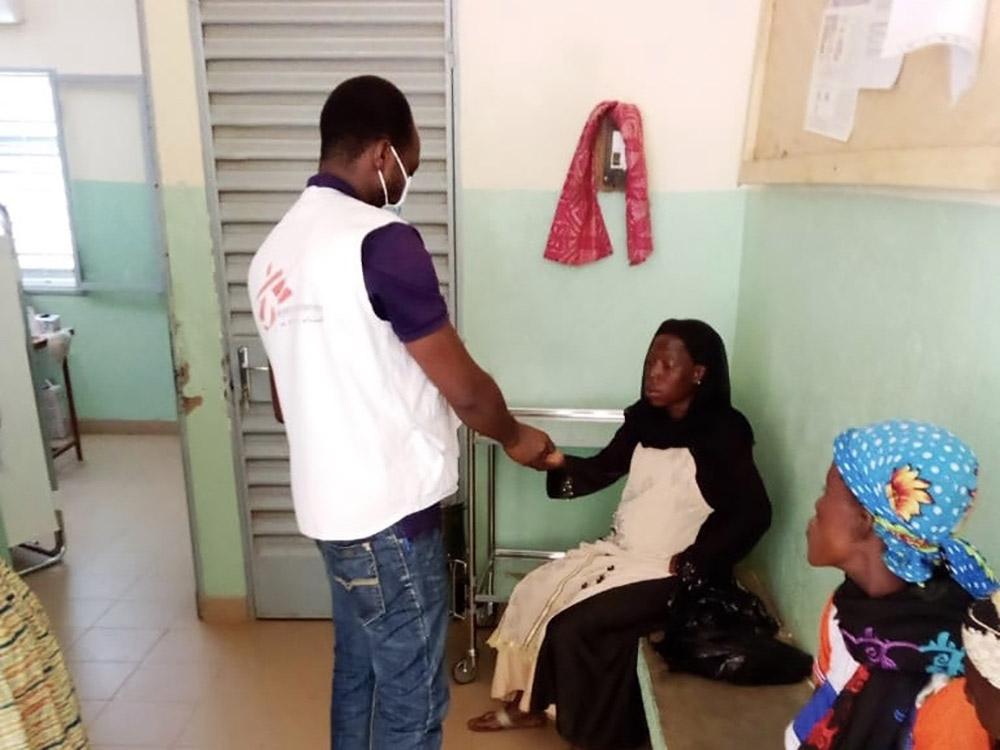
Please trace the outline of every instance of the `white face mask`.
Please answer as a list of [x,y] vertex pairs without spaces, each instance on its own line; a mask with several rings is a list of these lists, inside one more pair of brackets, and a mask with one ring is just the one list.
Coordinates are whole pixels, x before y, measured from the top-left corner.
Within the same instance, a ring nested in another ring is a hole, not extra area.
[[390,203],[386,181],[381,168],[378,172],[379,177],[384,196],[385,203],[382,207],[398,215],[401,211],[402,207],[404,203],[413,177],[408,174],[394,146],[390,145],[392,153],[396,160],[400,170],[404,178],[404,185],[400,197],[396,203]]

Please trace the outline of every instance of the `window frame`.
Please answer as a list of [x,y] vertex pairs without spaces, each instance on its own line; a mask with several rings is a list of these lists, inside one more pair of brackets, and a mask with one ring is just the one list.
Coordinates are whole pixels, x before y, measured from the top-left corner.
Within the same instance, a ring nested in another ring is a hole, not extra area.
[[[73,206],[73,200],[60,94],[60,81],[58,71],[50,68],[23,68],[0,66],[0,76],[16,74],[43,75],[48,78],[53,103],[54,121],[63,179],[63,186],[67,209],[70,235],[70,249],[73,259],[73,269],[71,275],[53,269],[41,270],[26,270],[20,267],[20,260],[18,256],[22,287],[28,294],[82,294],[84,290],[80,262],[80,258]],[[14,235],[15,254],[17,256],[16,239]]]

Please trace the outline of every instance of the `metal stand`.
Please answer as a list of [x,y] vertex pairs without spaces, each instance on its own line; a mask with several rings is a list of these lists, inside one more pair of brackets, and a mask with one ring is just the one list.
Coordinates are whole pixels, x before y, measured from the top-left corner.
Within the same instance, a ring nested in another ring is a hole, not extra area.
[[63,359],[62,368],[63,378],[67,396],[67,401],[70,413],[70,419],[72,436],[72,443],[60,449],[54,449],[54,456],[60,455],[71,447],[75,449],[76,456],[78,461],[83,461],[82,443],[80,435],[80,429],[78,416],[75,401],[69,367],[69,356],[67,352],[67,356]]
[[56,510],[57,529],[54,533],[55,539],[55,546],[51,550],[32,544],[22,544],[17,547],[42,556],[46,559],[38,563],[15,571],[20,575],[24,576],[53,566],[61,562],[65,556],[67,550],[62,510]]
[[[468,646],[465,654],[453,665],[452,676],[458,684],[472,683],[478,677],[479,659],[477,640],[477,628],[494,627],[499,609],[507,600],[496,591],[498,560],[530,560],[545,561],[563,558],[566,552],[545,550],[498,547],[496,536],[496,473],[498,444],[469,428],[466,441],[467,513],[467,588],[465,623],[467,628]],[[578,447],[601,447],[607,443],[609,428],[616,428],[623,420],[623,413],[618,410],[531,409],[511,409],[511,413],[521,421],[549,432],[556,444]],[[476,445],[486,446],[486,545],[484,570],[478,571],[480,554],[477,523],[478,499]],[[581,438],[574,429],[582,425],[591,427],[589,436]]]
[[[50,448],[53,459],[58,457],[74,448],[78,462],[83,460],[82,443],[79,423],[69,366],[69,351],[62,361],[61,369],[70,415],[71,438],[50,440]],[[49,343],[49,336],[35,336],[32,341],[32,346],[35,351],[47,349]],[[71,335],[76,335],[73,328],[63,329]]]
[[467,684],[473,682],[478,674],[478,651],[476,646],[475,601],[476,588],[475,577],[477,552],[475,541],[477,532],[475,499],[477,480],[476,459],[475,455],[476,443],[476,433],[470,428],[466,429],[466,458],[467,504],[466,513],[468,558],[466,562],[467,581],[466,610],[465,620],[468,629],[469,647],[465,655],[454,664],[452,671],[453,679],[459,684]]

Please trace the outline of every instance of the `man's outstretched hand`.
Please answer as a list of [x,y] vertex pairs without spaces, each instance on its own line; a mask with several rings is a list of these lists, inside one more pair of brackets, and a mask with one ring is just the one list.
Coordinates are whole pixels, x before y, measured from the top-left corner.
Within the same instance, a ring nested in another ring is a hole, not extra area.
[[561,451],[556,448],[551,439],[545,432],[518,422],[518,429],[514,440],[503,446],[506,453],[512,460],[519,464],[542,471],[557,469],[564,464],[565,458]]

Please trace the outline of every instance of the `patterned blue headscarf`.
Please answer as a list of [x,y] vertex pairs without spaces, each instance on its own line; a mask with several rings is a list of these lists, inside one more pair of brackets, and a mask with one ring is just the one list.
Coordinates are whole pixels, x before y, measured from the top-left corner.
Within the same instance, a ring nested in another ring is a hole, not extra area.
[[983,598],[1000,588],[1000,582],[977,550],[967,542],[953,535],[971,509],[976,495],[978,462],[971,449],[949,431],[928,423],[894,420],[845,431],[834,442],[834,463],[851,492],[874,518],[874,529],[885,545],[884,562],[895,575],[909,582],[921,583],[929,579],[937,565],[943,561],[951,577],[975,598]]

